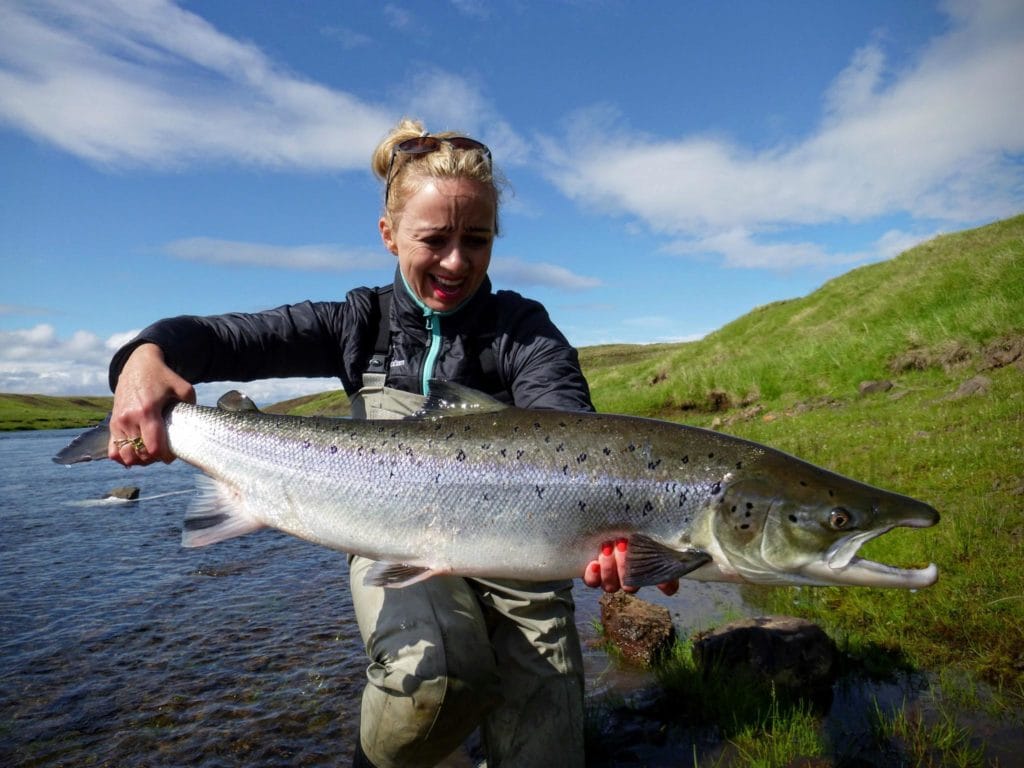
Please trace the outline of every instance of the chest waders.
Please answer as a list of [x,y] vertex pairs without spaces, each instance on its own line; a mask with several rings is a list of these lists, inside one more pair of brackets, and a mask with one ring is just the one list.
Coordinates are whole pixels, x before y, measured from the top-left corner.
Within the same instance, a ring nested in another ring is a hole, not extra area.
[[[350,584],[357,621],[370,663],[361,704],[359,745],[354,766],[384,768],[430,768],[458,749],[478,727],[491,768],[583,768],[583,665],[569,581],[543,582],[494,581],[441,575],[401,589],[367,586],[362,582],[373,561],[360,557],[351,557]],[[390,335],[390,293],[380,295],[374,351],[366,366],[362,388],[352,399],[352,418],[400,419],[420,411],[426,397],[385,387]],[[439,324],[434,355],[423,368],[426,377],[440,349]],[[529,542],[510,542],[510,546],[529,546]]]

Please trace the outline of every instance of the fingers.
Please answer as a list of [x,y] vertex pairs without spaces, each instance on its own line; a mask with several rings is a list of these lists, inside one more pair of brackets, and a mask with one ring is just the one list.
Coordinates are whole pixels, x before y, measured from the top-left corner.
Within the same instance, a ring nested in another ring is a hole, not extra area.
[[622,586],[625,576],[625,569],[627,545],[627,540],[623,538],[616,541],[608,541],[603,543],[598,559],[589,563],[582,578],[586,585],[593,588],[601,587],[605,592],[613,593],[620,590],[632,593],[638,590],[634,587],[626,587]]
[[672,596],[679,590],[679,580],[672,580],[672,581],[663,583],[658,585],[658,589],[667,596]]
[[144,344],[135,349],[122,369],[114,395],[114,406],[110,422],[111,441],[108,450],[109,457],[127,467],[162,461],[169,463],[175,458],[169,447],[162,411],[170,404],[179,401],[195,403],[195,391],[191,384],[177,374],[164,363],[162,352],[154,344]]
[[[609,593],[621,591],[632,594],[639,591],[639,587],[625,586],[628,541],[625,537],[612,541],[603,542],[598,559],[588,564],[583,577],[584,584],[592,588],[599,587]],[[679,579],[657,585],[659,590],[667,596],[675,595],[679,588]]]

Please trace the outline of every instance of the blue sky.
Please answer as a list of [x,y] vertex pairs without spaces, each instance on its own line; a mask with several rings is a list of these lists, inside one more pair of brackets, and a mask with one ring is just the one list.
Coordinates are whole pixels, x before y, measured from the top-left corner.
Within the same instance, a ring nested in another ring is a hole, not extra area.
[[[340,299],[350,287],[387,283],[394,268],[376,233],[382,190],[368,169],[371,150],[400,116],[419,116],[431,130],[457,129],[486,141],[509,181],[491,273],[495,284],[542,300],[574,345],[695,339],[764,303],[805,295],[838,274],[894,255],[925,238],[1020,213],[1024,206],[1024,4],[1017,0],[935,2],[704,2],[600,0],[398,2],[292,1],[0,0],[0,392],[106,393],[106,365],[114,349],[146,324],[165,315],[254,310],[307,299]],[[262,403],[335,386],[334,382],[297,380],[245,386]],[[225,387],[213,384],[200,390],[206,401]]]

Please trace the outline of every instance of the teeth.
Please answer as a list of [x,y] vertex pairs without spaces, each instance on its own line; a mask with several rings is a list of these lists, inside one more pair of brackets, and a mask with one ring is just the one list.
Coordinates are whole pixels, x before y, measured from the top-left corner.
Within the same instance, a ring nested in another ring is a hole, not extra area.
[[454,279],[444,278],[440,276],[434,275],[433,278],[434,280],[443,286],[448,287],[454,287],[458,286],[462,284],[463,280],[458,279]]

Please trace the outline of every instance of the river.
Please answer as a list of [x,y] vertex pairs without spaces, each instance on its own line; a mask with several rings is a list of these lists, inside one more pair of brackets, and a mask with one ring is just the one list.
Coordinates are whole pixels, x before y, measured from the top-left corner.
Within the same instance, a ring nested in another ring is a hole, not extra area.
[[[81,430],[0,433],[0,766],[330,766],[347,764],[358,730],[359,695],[365,680],[365,658],[351,609],[345,555],[270,530],[194,551],[180,547],[181,522],[193,488],[195,470],[181,462],[129,470],[107,461],[72,467],[57,466],[49,459]],[[585,644],[588,697],[635,691],[648,681],[643,675],[618,670],[594,643],[598,593],[577,584],[578,625]],[[712,625],[741,609],[742,603],[732,585],[688,583],[670,600],[649,589],[643,596],[669,607],[683,632]],[[142,488],[137,502],[101,500],[108,490],[125,484]]]

